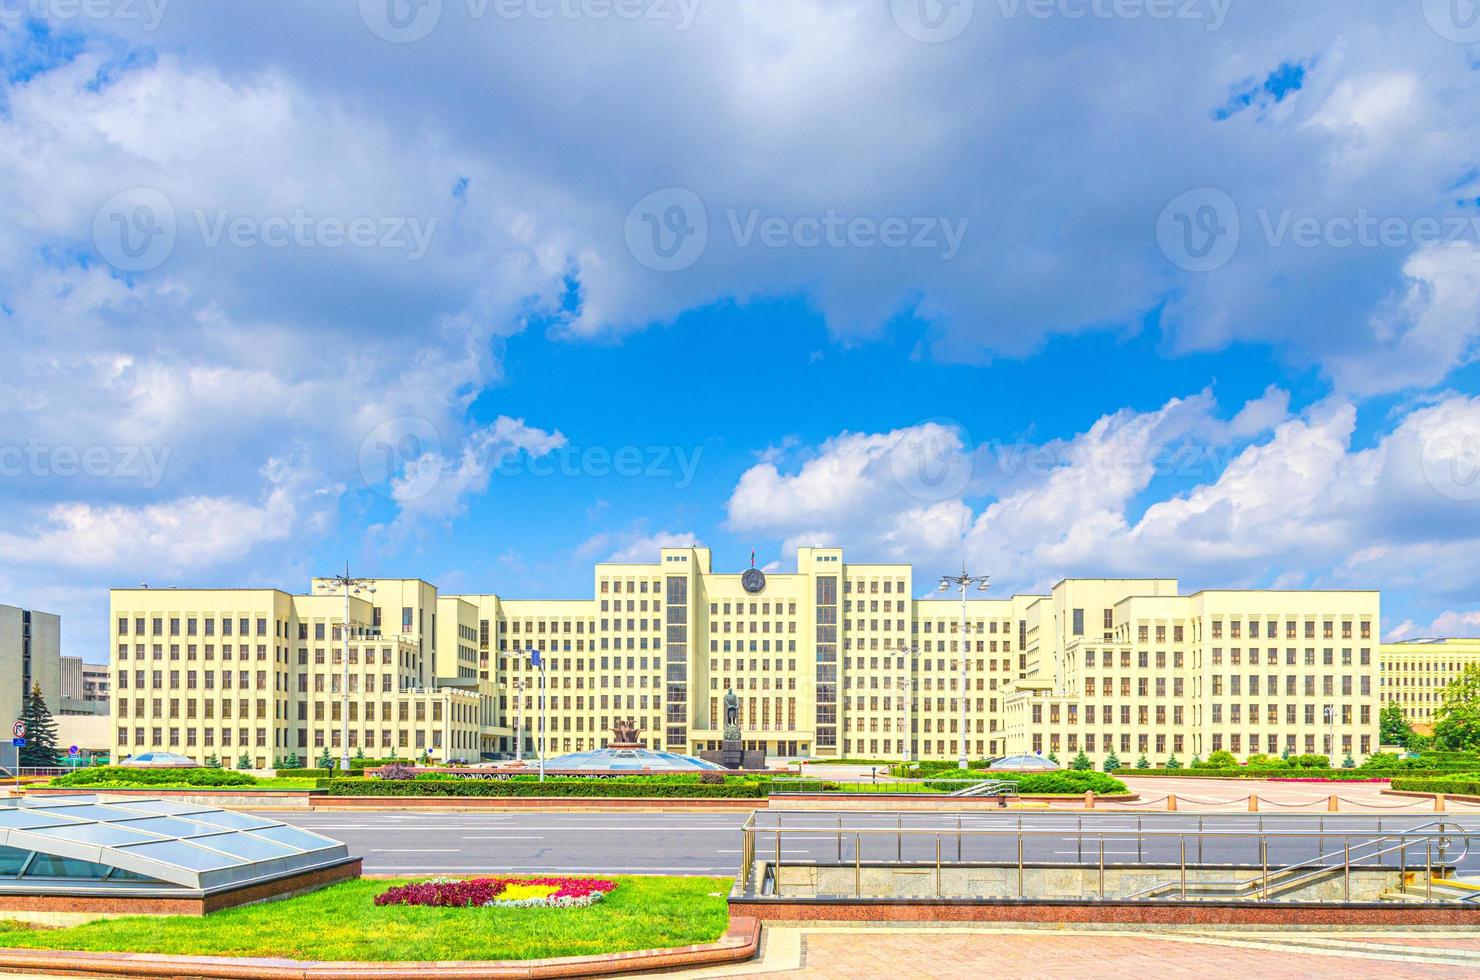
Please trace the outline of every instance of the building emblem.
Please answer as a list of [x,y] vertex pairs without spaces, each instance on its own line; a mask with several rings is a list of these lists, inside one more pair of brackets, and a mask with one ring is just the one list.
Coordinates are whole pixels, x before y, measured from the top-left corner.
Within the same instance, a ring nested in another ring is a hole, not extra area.
[[764,574],[760,569],[752,567],[745,570],[741,578],[742,587],[749,593],[758,594],[764,589],[766,580]]

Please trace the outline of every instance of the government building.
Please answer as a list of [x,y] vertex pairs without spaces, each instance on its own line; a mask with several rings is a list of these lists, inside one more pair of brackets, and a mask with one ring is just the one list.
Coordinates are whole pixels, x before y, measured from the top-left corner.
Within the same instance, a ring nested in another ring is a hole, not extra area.
[[[1182,595],[1175,579],[1065,579],[1045,595],[920,599],[909,564],[848,564],[839,548],[799,548],[795,573],[715,572],[709,548],[663,548],[656,563],[595,565],[591,599],[539,600],[441,593],[418,579],[371,579],[350,597],[347,687],[342,630],[345,599],[332,580],[314,579],[305,595],[270,589],[127,588],[111,591],[112,709],[116,759],[155,749],[264,767],[293,751],[304,761],[343,752],[464,760],[538,750],[543,673],[548,755],[600,748],[617,720],[633,720],[648,747],[691,753],[720,746],[725,691],[736,691],[745,747],[784,757],[957,759],[963,734],[971,758],[1024,752],[1055,753],[1063,761],[1083,750],[1099,766],[1112,751],[1128,766],[1143,754],[1153,765],[1212,753],[1313,753],[1361,759],[1377,749],[1379,705],[1433,689],[1402,684],[1410,672],[1379,643],[1380,605],[1377,591],[1212,590]],[[531,665],[531,650],[540,651],[544,671]],[[1460,654],[1423,663],[1459,663]]]

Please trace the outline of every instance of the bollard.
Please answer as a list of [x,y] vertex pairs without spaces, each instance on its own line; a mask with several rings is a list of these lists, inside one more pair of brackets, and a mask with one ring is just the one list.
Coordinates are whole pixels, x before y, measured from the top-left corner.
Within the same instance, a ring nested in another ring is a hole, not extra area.
[[1445,794],[1441,793],[1435,793],[1435,801],[1434,812],[1445,812]]
[[1259,808],[1258,797],[1257,795],[1251,794],[1249,798],[1249,806],[1248,808],[1249,812],[1258,812]]
[[1085,799],[1084,801],[1086,809],[1094,809],[1095,801],[1095,794],[1091,789],[1085,792]]
[[1338,798],[1335,794],[1328,797],[1328,812],[1338,812]]
[[1177,797],[1173,794],[1168,794],[1167,801],[1169,813],[1177,810]]

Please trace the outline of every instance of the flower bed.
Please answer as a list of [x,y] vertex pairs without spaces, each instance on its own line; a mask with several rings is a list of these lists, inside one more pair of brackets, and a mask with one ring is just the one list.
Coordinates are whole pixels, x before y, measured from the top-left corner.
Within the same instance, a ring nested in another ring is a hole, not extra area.
[[614,881],[596,878],[543,877],[539,878],[514,878],[434,879],[393,887],[374,898],[376,906],[405,905],[432,907],[544,907],[567,908],[584,907],[599,901],[617,887]]

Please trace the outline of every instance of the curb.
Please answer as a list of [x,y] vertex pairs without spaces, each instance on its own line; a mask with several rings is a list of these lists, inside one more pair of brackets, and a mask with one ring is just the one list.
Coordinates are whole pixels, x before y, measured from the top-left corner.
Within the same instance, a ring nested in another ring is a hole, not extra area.
[[0,970],[78,976],[226,980],[322,980],[363,977],[378,980],[424,980],[428,974],[468,980],[559,977],[601,976],[743,962],[754,957],[760,947],[761,921],[752,915],[732,916],[726,935],[712,943],[609,954],[517,961],[412,961],[388,963],[165,955],[142,953],[116,953],[0,948]]

